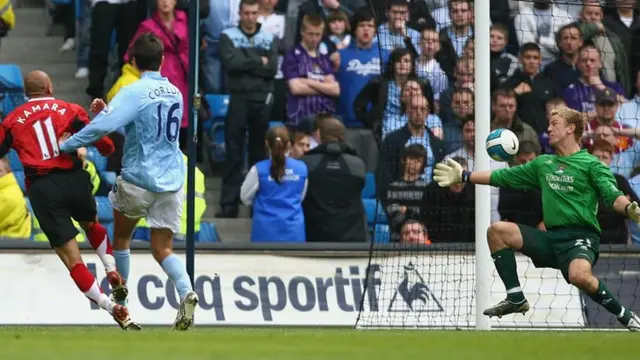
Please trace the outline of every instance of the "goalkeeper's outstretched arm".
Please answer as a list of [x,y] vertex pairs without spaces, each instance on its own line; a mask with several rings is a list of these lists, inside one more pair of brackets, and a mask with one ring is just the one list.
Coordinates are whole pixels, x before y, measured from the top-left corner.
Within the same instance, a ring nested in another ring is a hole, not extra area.
[[460,164],[450,158],[445,161],[437,164],[434,170],[434,181],[438,183],[440,187],[448,187],[460,183],[471,183],[481,185],[489,185],[498,187],[522,189],[530,189],[539,188],[534,161],[528,163],[523,165],[492,171],[468,171],[462,168]]

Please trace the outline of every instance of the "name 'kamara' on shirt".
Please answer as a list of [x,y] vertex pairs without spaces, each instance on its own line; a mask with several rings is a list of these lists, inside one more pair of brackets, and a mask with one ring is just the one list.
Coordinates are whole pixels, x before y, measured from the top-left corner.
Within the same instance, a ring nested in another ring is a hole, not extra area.
[[491,174],[490,183],[493,186],[526,190],[531,189],[540,189],[542,196],[543,218],[545,226],[549,229],[560,227],[589,227],[600,233],[601,229],[597,217],[599,199],[602,199],[606,206],[611,207],[617,198],[623,194],[617,187],[616,181],[610,169],[584,149],[569,156],[542,155],[530,162],[523,165],[497,170]]

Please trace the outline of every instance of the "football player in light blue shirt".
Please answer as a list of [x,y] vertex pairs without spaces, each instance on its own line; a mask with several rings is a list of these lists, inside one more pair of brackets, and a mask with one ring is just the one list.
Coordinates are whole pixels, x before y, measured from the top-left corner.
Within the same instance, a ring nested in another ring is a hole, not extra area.
[[[180,123],[184,109],[181,92],[158,72],[164,59],[162,41],[148,32],[137,38],[132,48],[133,63],[142,74],[139,80],[121,89],[107,107],[101,99],[95,99],[91,105],[91,110],[99,113],[94,120],[80,131],[61,143],[60,151],[71,152],[123,127],[125,135],[121,174],[109,196],[114,209],[114,254],[117,269],[125,281],[129,277],[131,236],[141,217],[146,219],[151,229],[151,250],[154,257],[173,282],[181,298],[181,303],[174,325],[174,329],[185,330],[192,325],[194,311],[199,298],[192,288],[183,261],[172,252],[173,235],[179,231],[183,202],[183,187],[186,169],[178,142]],[[128,291],[113,293],[115,300],[124,305]]]

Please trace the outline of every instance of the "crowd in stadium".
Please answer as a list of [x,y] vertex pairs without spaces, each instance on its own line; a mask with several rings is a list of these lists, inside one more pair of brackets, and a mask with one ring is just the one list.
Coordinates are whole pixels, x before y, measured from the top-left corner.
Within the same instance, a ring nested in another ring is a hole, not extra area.
[[[474,70],[474,0],[201,0],[200,87],[203,93],[229,96],[228,109],[224,115],[224,156],[221,198],[216,218],[236,218],[241,204],[253,206],[252,241],[335,242],[389,241],[414,243],[471,242],[474,238],[474,187],[461,185],[445,189],[432,182],[432,169],[442,159],[453,158],[471,171],[474,167]],[[526,163],[540,154],[551,153],[546,134],[548,113],[562,104],[585,113],[589,120],[583,146],[611,167],[622,191],[637,202],[640,189],[640,126],[638,122],[640,98],[634,95],[640,86],[640,19],[635,0],[534,0],[486,0],[491,6],[491,128],[509,128],[520,140],[519,152],[510,163],[490,162],[493,169]],[[131,43],[141,34],[150,31],[164,42],[165,58],[161,71],[182,93],[187,105],[189,67],[188,4],[173,0],[157,0],[155,4],[122,0],[82,1],[82,6],[63,9],[66,28],[61,51],[77,51],[77,78],[88,78],[87,95],[110,101],[118,90],[141,77],[127,53]],[[492,188],[492,221],[505,220],[543,228],[540,193]],[[599,212],[603,243],[640,243],[640,230],[620,216],[600,205]],[[108,55],[114,34],[121,67],[120,77],[111,88],[105,88]],[[188,114],[185,110],[180,131],[181,148],[186,150]],[[205,124],[212,116],[214,104],[207,104],[198,115]],[[121,147],[123,140],[116,133],[111,138]],[[116,153],[109,162],[117,164],[121,155]],[[75,29],[77,15],[81,29]],[[376,200],[382,205],[378,215]],[[373,181],[376,190],[367,189]]]

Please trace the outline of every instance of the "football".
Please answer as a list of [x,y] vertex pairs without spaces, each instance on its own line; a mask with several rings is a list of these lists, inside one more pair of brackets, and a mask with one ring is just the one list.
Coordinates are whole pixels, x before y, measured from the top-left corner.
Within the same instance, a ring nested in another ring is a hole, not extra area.
[[519,142],[517,136],[511,131],[507,129],[496,129],[489,134],[486,140],[486,150],[489,156],[495,161],[504,162],[511,160],[517,153],[519,148]]

